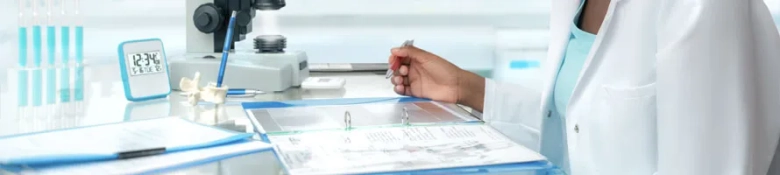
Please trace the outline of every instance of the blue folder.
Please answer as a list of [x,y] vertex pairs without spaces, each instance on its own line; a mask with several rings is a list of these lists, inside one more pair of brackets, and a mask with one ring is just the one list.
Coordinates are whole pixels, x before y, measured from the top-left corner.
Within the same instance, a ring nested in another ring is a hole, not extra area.
[[[111,154],[88,154],[52,155],[48,155],[32,157],[27,157],[9,160],[4,164],[0,164],[0,169],[15,169],[21,167],[44,166],[63,164],[88,162],[95,161],[102,161],[119,159],[120,155],[116,153]],[[233,143],[251,138],[255,134],[249,133],[242,133],[209,126],[179,118],[179,119],[209,128],[220,130],[226,132],[231,133],[231,136],[218,140],[206,143],[178,147],[166,148],[165,149],[164,153],[169,153],[216,146]],[[0,140],[34,135],[61,131],[83,129],[101,126],[118,125],[120,124],[160,119],[159,117],[155,119],[139,120],[135,121],[98,125],[72,128],[39,132],[15,135],[0,137]]]
[[[472,174],[503,173],[532,172],[538,175],[563,175],[564,172],[548,161],[536,161],[530,162],[470,167],[446,168],[409,171],[377,172],[371,173],[368,175],[406,175],[429,174]],[[427,102],[432,100],[412,97],[396,97],[392,98],[352,98],[330,99],[301,100],[289,101],[246,102],[241,104],[247,113],[252,109],[283,108],[309,106],[338,105],[346,105],[380,103],[402,103]],[[266,133],[258,130],[258,123],[251,122],[254,126],[255,130],[259,133],[263,141],[270,142]],[[463,123],[466,124],[483,124],[481,123]]]
[[[212,157],[197,159],[188,160],[179,164],[167,167],[156,169],[150,169],[143,172],[139,173],[140,175],[153,174],[158,174],[172,172],[185,169],[199,166],[217,162],[237,157],[265,152],[270,152],[276,156],[272,146],[268,148],[261,148],[237,152]],[[38,165],[26,167],[25,166],[24,170],[43,170],[65,166],[70,166],[75,164],[51,164],[49,165]],[[14,173],[21,173],[23,169],[20,167],[5,167],[1,169]],[[237,144],[249,142],[253,141],[249,139],[245,139],[231,143],[232,144]],[[80,162],[83,163],[90,163],[88,162]]]

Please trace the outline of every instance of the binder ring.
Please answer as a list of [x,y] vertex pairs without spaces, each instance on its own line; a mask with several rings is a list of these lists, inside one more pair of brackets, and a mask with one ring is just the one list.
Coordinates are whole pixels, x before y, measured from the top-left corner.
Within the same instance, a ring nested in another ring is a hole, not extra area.
[[409,125],[409,116],[407,107],[403,107],[403,116],[402,121],[404,125]]
[[349,111],[345,111],[344,118],[345,125],[347,129],[351,129],[351,116]]

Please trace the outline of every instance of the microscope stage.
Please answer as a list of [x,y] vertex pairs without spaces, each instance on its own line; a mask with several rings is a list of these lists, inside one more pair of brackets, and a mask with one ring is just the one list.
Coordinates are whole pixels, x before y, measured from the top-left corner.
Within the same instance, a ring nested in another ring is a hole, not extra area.
[[[234,89],[255,89],[263,91],[282,91],[292,87],[299,87],[305,78],[309,78],[309,71],[306,54],[303,52],[287,52],[283,53],[230,53],[224,76],[223,84],[229,88]],[[186,55],[182,58],[172,60],[169,64],[170,68],[170,82],[173,89],[180,90],[179,83],[183,77],[191,78],[196,72],[200,72],[201,76],[200,86],[204,86],[210,82],[216,82],[221,61],[221,53],[214,53],[210,54],[190,54]]]

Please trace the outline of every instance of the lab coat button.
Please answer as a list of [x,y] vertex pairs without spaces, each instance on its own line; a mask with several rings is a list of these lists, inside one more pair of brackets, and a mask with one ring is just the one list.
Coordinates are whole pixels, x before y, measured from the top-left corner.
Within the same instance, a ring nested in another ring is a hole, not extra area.
[[577,124],[575,124],[574,129],[575,133],[579,133],[579,128]]
[[551,117],[551,112],[552,114],[551,110],[548,110],[547,113],[547,115],[546,115],[548,118]]

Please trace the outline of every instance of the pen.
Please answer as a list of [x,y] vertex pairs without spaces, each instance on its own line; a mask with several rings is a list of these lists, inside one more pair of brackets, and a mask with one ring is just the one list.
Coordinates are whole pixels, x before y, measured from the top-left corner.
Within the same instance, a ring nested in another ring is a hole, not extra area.
[[[228,89],[227,96],[230,97],[249,97],[254,96],[259,94],[263,94],[266,92],[254,89]],[[189,94],[186,92],[181,93],[182,96],[186,96]]]
[[224,74],[226,67],[228,56],[233,36],[234,29],[236,16],[236,11],[233,11],[230,18],[226,36],[224,41],[222,57],[219,70],[216,87],[221,87],[223,80]]
[[[386,79],[391,78],[395,71],[396,71],[400,68],[402,60],[394,60],[391,64],[391,65],[386,74]],[[410,46],[412,45],[414,40],[407,40],[400,46],[403,47]]]
[[132,151],[121,152],[116,155],[118,155],[118,159],[128,159],[141,157],[152,156],[162,154],[166,152],[166,148],[162,147],[163,148],[155,148],[147,149]]
[[227,95],[230,96],[237,96],[242,95],[253,96],[257,94],[262,94],[266,92],[264,92],[259,90],[251,89],[228,89]]

